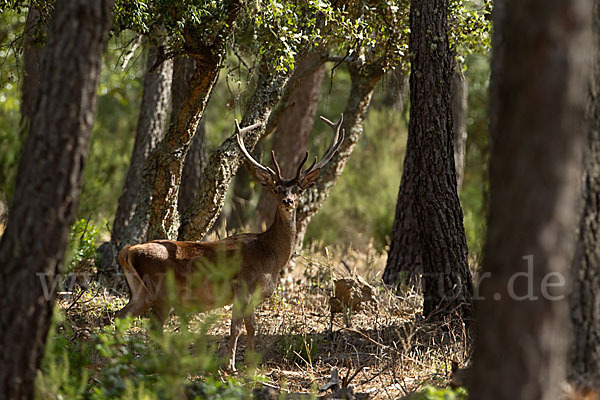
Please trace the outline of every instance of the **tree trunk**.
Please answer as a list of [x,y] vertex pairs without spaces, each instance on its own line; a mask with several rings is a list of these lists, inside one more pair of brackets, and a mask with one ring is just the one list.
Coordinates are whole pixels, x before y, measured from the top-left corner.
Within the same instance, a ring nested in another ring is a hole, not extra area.
[[23,78],[23,82],[21,90],[22,95],[21,108],[21,123],[23,133],[27,131],[26,124],[28,124],[33,114],[37,93],[39,87],[43,47],[39,39],[39,33],[42,29],[40,19],[41,17],[39,9],[31,4],[25,24],[23,48],[23,59],[24,65]]
[[[314,65],[319,63],[321,58],[318,53],[311,52],[299,60],[290,82],[298,78],[299,82],[286,101],[291,104],[283,112],[278,122],[273,138],[272,148],[275,152],[284,178],[291,178],[295,176],[296,170],[303,157],[308,145],[308,139],[313,127],[323,80],[325,73],[325,63],[320,64],[319,68],[313,69]],[[275,215],[276,203],[269,191],[263,189],[257,208],[260,219],[259,224],[268,226],[272,222]]]
[[454,156],[457,185],[458,192],[462,187],[464,176],[467,136],[467,120],[468,90],[468,85],[462,70],[462,65],[456,65],[452,77],[451,91],[452,111],[454,139]]
[[44,347],[54,303],[57,275],[62,267],[69,228],[74,219],[82,183],[82,170],[87,157],[92,126],[94,119],[96,92],[102,54],[107,40],[113,1],[58,0],[56,5],[49,31],[49,39],[44,52],[44,61],[35,111],[32,117],[28,136],[20,163],[16,187],[7,227],[0,242],[0,290],[3,295],[0,300],[0,393],[8,399],[32,399],[34,395],[34,381],[44,353]]
[[494,9],[493,58],[500,56],[500,60],[492,60],[492,107],[491,135],[493,142],[490,166],[490,209],[479,296],[482,300],[478,306],[473,385],[469,396],[478,399],[540,399],[549,400],[561,398],[560,388],[565,378],[566,348],[568,333],[568,307],[566,296],[570,275],[567,267],[571,262],[577,222],[576,210],[582,161],[581,154],[585,144],[584,125],[587,80],[589,75],[585,58],[591,47],[588,40],[589,18],[592,12],[590,0],[507,0],[501,9]]
[[593,34],[593,45],[589,51],[593,51],[593,64],[592,79],[588,101],[587,130],[587,151],[584,166],[582,194],[583,207],[579,223],[579,229],[573,268],[574,285],[571,300],[571,315],[574,329],[573,346],[570,358],[570,374],[572,378],[580,378],[600,386],[600,219],[600,89],[600,2],[595,0],[592,24]]
[[203,114],[207,103],[218,76],[225,55],[226,39],[233,28],[236,19],[242,7],[241,0],[233,0],[228,4],[227,19],[211,46],[198,39],[206,33],[198,32],[187,29],[185,35],[185,47],[188,55],[194,59],[196,66],[186,98],[177,115],[172,121],[164,139],[150,157],[145,169],[145,181],[151,188],[150,221],[146,240],[151,240],[165,238],[172,239],[176,238],[179,226],[178,199],[184,160]]
[[144,240],[148,225],[148,214],[137,215],[140,204],[150,202],[150,194],[148,188],[143,186],[143,177],[144,167],[149,157],[163,136],[168,113],[173,65],[171,60],[164,61],[154,71],[150,70],[155,64],[158,50],[155,46],[150,46],[148,53],[147,63],[148,71],[144,77],[143,94],[137,125],[135,140],[129,168],[123,186],[123,190],[119,200],[112,231],[112,241],[119,249],[127,244],[138,243]]
[[[194,202],[191,207],[184,212],[181,219],[181,226],[179,232],[179,240],[199,240],[205,235],[215,222],[223,206],[226,192],[233,177],[243,161],[243,157],[235,139],[234,134],[221,144],[211,155],[200,182],[201,194]],[[246,110],[240,126],[244,127],[258,123],[262,124],[245,135],[244,140],[246,148],[251,152],[259,140],[265,135],[267,123],[272,110],[281,97],[282,92],[289,77],[288,73],[284,72],[273,71],[268,67],[269,62],[263,61],[260,68],[260,74],[257,81],[257,86],[248,101]]]
[[405,277],[414,279],[419,271],[415,268],[422,267],[423,274],[424,316],[436,319],[460,317],[466,324],[472,319],[472,284],[467,259],[467,248],[462,215],[456,184],[452,123],[451,82],[454,64],[454,57],[449,47],[447,32],[448,0],[429,1],[413,0],[411,4],[410,17],[411,32],[409,41],[411,50],[410,103],[409,134],[395,222],[390,255],[384,276],[386,283],[397,284]]
[[310,220],[326,200],[330,191],[343,171],[344,167],[363,131],[363,123],[367,113],[375,86],[384,73],[378,63],[360,66],[354,63],[348,63],[351,80],[351,87],[343,115],[344,119],[342,126],[346,133],[344,140],[340,148],[329,162],[321,171],[319,178],[314,186],[306,191],[299,204],[296,217],[297,223],[296,246],[297,251],[302,248],[304,236]]
[[[205,139],[206,134],[204,121],[202,119],[199,124],[189,149],[187,153],[183,167],[178,204],[178,209],[180,214],[190,207],[193,201],[198,194],[200,188],[199,184],[202,172],[207,162]],[[184,101],[195,66],[194,58],[180,56],[176,58],[173,73],[172,104],[172,115],[177,115]]]

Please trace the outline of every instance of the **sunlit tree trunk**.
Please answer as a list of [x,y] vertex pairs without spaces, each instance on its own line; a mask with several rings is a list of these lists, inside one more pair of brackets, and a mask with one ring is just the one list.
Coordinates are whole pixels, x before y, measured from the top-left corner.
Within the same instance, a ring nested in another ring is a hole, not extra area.
[[[233,134],[223,142],[210,156],[200,182],[201,192],[190,207],[182,214],[179,240],[200,240],[213,225],[222,209],[227,191],[235,173],[241,165],[243,158]],[[289,73],[284,71],[275,71],[269,66],[271,61],[261,60],[260,71],[256,86],[248,100],[247,104],[240,126],[244,127],[259,123],[260,126],[246,134],[244,139],[247,150],[252,151],[257,143],[265,134],[271,112],[281,97],[283,90],[289,78]]]
[[57,275],[62,269],[69,228],[74,219],[82,184],[82,170],[86,162],[95,109],[96,90],[100,69],[101,56],[106,44],[111,17],[112,1],[57,0],[46,47],[35,111],[32,115],[29,132],[19,167],[16,187],[7,227],[0,242],[0,394],[6,399],[34,399],[34,381],[44,353],[44,348],[54,305]]
[[[202,172],[207,162],[206,146],[205,141],[206,133],[203,119],[198,125],[197,129],[186,156],[183,168],[180,187],[178,206],[180,214],[190,207],[193,201],[198,194],[200,189],[200,180]],[[181,56],[175,59],[173,74],[172,101],[172,115],[177,115],[184,101],[195,66],[195,62],[193,58]]]
[[587,152],[585,158],[582,186],[582,200],[583,206],[579,224],[579,229],[573,266],[573,293],[571,299],[571,314],[574,330],[572,351],[570,353],[570,374],[573,379],[580,379],[600,386],[600,96],[600,2],[595,0],[592,25],[593,33],[593,45],[589,51],[593,53],[592,76],[588,101],[587,130]]
[[473,399],[559,399],[565,372],[569,319],[566,295],[569,284],[577,219],[576,213],[586,128],[584,124],[588,73],[586,54],[590,51],[589,18],[592,12],[591,0],[507,0],[498,2],[494,10],[495,27],[493,36],[491,134],[493,140],[490,164],[490,207],[477,314],[473,385],[469,393]]
[[205,109],[207,103],[218,76],[225,55],[226,45],[226,39],[231,32],[243,3],[239,0],[231,0],[228,5],[227,12],[223,26],[216,35],[212,44],[207,44],[199,38],[206,33],[189,27],[184,28],[185,47],[188,56],[193,58],[195,62],[195,70],[190,81],[186,97],[177,115],[172,118],[170,126],[164,138],[150,157],[145,169],[145,183],[151,187],[150,221],[147,236],[147,240],[170,238],[174,240],[177,236],[180,223],[178,208],[179,190],[184,161]]

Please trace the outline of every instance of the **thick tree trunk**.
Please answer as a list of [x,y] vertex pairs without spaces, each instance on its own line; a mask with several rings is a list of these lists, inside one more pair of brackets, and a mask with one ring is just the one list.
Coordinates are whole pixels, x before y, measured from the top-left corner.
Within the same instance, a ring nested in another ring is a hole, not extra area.
[[459,192],[462,187],[464,176],[467,136],[467,116],[468,94],[468,85],[462,70],[462,65],[456,65],[452,77],[451,92],[452,110],[454,141],[454,154],[457,188]]
[[241,1],[233,0],[229,3],[225,24],[212,45],[205,45],[197,38],[205,32],[198,32],[187,29],[185,36],[185,47],[188,55],[194,59],[196,66],[186,98],[177,115],[173,120],[163,140],[151,156],[145,170],[145,181],[151,188],[150,221],[146,240],[165,238],[176,239],[180,221],[178,207],[179,189],[184,160],[203,114],[207,103],[218,76],[225,54],[225,46],[226,40],[233,27],[242,6]]
[[[215,222],[223,206],[226,192],[233,177],[243,161],[243,157],[235,139],[234,134],[221,144],[212,154],[201,178],[201,194],[187,210],[182,214],[179,240],[199,240],[205,235]],[[272,110],[281,97],[283,89],[289,77],[288,73],[273,71],[268,67],[269,62],[263,61],[256,88],[248,100],[247,107],[240,125],[242,127],[260,123],[259,127],[247,133],[244,138],[246,148],[251,152],[259,140],[264,136],[267,123]]]
[[113,1],[58,0],[53,15],[46,47],[36,107],[31,120],[29,134],[19,168],[16,187],[7,227],[0,242],[0,290],[3,295],[0,300],[0,392],[5,399],[32,399],[34,395],[34,380],[44,353],[44,347],[54,304],[57,275],[62,267],[69,228],[74,219],[82,183],[82,170],[87,157],[95,109],[96,90],[100,69],[101,56],[106,44]]
[[[361,66],[351,62],[348,66],[351,79],[351,88],[344,112],[344,120],[341,128],[345,130],[345,137],[341,147],[321,171],[319,178],[314,186],[306,191],[299,204],[296,217],[297,221],[296,248],[298,252],[302,247],[305,233],[311,219],[326,200],[330,191],[343,171],[344,167],[363,131],[363,123],[367,113],[375,86],[383,74],[381,67],[377,63]],[[340,118],[333,116],[334,121]]]
[[570,275],[568,268],[572,259],[581,166],[581,154],[585,144],[584,128],[586,89],[589,74],[585,57],[589,49],[589,17],[592,13],[590,0],[507,0],[501,9],[502,13],[494,15],[493,58],[499,53],[500,60],[492,60],[493,86],[490,93],[494,95],[491,124],[493,143],[490,165],[490,208],[481,282],[478,307],[473,385],[469,396],[478,399],[558,399],[565,376],[566,348],[568,333],[568,306],[566,298]]
[[151,68],[155,65],[157,54],[157,48],[153,46],[149,48],[147,61],[148,71],[144,77],[143,94],[137,125],[134,145],[129,168],[123,186],[123,190],[119,200],[112,231],[112,241],[119,249],[127,244],[138,243],[144,240],[148,226],[148,214],[139,215],[138,209],[148,208],[139,205],[150,201],[150,194],[148,188],[144,186],[143,178],[144,168],[150,155],[154,150],[163,136],[168,114],[173,66],[172,60],[166,60],[152,72]]
[[30,120],[33,114],[37,93],[39,87],[43,47],[39,40],[39,33],[42,28],[40,25],[40,20],[41,16],[38,8],[32,5],[29,10],[25,24],[23,40],[23,60],[24,64],[23,69],[23,82],[21,90],[22,97],[21,100],[21,123],[24,129],[21,131],[26,133],[26,125]]
[[[467,259],[467,250],[462,211],[457,193],[454,157],[452,110],[451,103],[451,83],[454,66],[454,56],[449,47],[447,25],[448,0],[412,0],[410,18],[411,31],[409,41],[412,56],[411,61],[410,93],[411,97],[409,132],[407,152],[414,152],[416,170],[403,172],[407,174],[416,174],[415,207],[418,222],[423,270],[423,313],[436,319],[456,316],[468,323],[472,316],[471,298],[473,293],[472,281]],[[432,51],[432,43],[436,44]]]
[[600,197],[600,50],[600,2],[595,0],[592,25],[593,29],[593,45],[589,51],[593,52],[593,67],[589,98],[587,121],[587,152],[584,166],[582,194],[583,209],[580,217],[578,237],[573,266],[574,287],[571,302],[571,315],[574,329],[573,346],[570,358],[570,374],[572,378],[592,382],[596,385],[600,385]]
[[420,264],[423,272],[422,282],[424,299],[423,312],[425,316],[436,319],[460,317],[467,323],[472,319],[472,284],[467,259],[467,248],[462,215],[456,184],[452,123],[451,82],[454,64],[454,57],[449,47],[447,32],[448,0],[429,1],[413,0],[411,4],[410,19],[411,31],[410,35],[411,63],[410,88],[410,112],[409,133],[402,182],[400,188],[395,227],[390,255],[384,276],[386,282],[396,284],[404,278],[415,278]]
[[[308,145],[308,139],[313,127],[323,80],[325,72],[325,63],[320,64],[318,68],[314,69],[314,65],[319,63],[321,58],[318,53],[311,52],[298,61],[297,66],[290,81],[299,79],[298,84],[286,100],[290,105],[283,112],[278,122],[273,138],[272,148],[275,152],[284,178],[291,178],[295,175],[297,168],[303,157]],[[275,215],[276,205],[274,198],[267,190],[263,190],[257,208],[260,219],[259,224],[267,226],[272,222]]]
[[[200,189],[199,185],[202,172],[207,162],[207,158],[205,140],[206,135],[204,123],[202,119],[199,124],[185,159],[182,173],[178,206],[179,214],[183,213],[192,204]],[[195,67],[195,63],[193,58],[180,56],[176,58],[174,65],[173,76],[172,101],[172,115],[177,115],[185,99],[191,78]]]

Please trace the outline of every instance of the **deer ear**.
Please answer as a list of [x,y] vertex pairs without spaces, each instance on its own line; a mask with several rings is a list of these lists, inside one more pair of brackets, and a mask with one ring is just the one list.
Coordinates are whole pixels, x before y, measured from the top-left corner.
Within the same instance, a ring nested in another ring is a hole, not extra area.
[[272,176],[267,172],[257,168],[255,168],[256,176],[261,184],[263,186],[269,188],[274,188],[275,187],[275,183]]
[[307,189],[313,185],[314,185],[320,174],[320,168],[309,173],[305,176],[302,179],[299,184],[299,186],[303,189]]

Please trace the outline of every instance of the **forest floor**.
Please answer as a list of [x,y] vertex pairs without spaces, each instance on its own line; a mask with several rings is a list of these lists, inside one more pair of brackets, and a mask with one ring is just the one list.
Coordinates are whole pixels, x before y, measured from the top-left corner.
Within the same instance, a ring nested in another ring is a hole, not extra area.
[[[373,249],[366,252],[331,250],[321,251],[310,249],[307,256],[298,257],[294,273],[294,288],[287,292],[279,291],[257,307],[257,349],[260,361],[255,372],[263,377],[263,385],[291,392],[313,393],[328,383],[333,367],[337,368],[340,379],[352,377],[350,384],[355,393],[366,393],[370,398],[393,399],[407,395],[427,385],[442,387],[447,385],[451,376],[451,365],[454,360],[461,366],[467,361],[470,343],[466,335],[420,318],[422,298],[412,291],[398,296],[378,284],[386,259]],[[63,297],[58,303],[66,313],[66,319],[74,330],[96,328],[107,323],[108,310],[118,309],[127,302],[128,292],[118,297],[104,295]],[[375,289],[372,302],[363,304],[360,310],[336,315],[330,330],[330,297],[334,295],[334,279],[359,275],[372,284]],[[190,321],[190,328],[203,326],[203,321],[213,321],[207,331],[208,341],[217,345],[220,357],[225,357],[229,333],[231,310],[230,306],[207,313],[194,315]],[[244,331],[238,346],[237,364],[243,371],[246,340]],[[166,325],[165,331],[178,331],[178,317],[172,315]],[[226,380],[228,373],[220,372],[221,379]],[[137,334],[145,335],[142,328]]]

